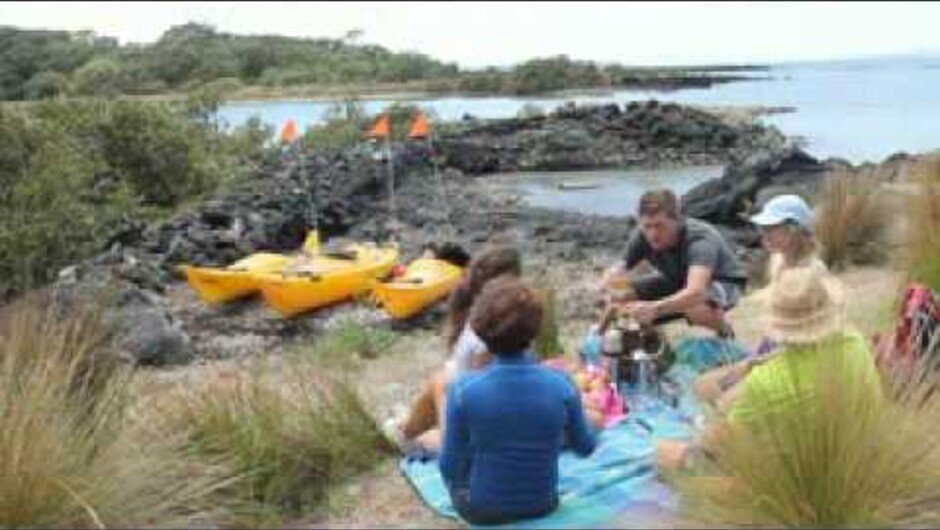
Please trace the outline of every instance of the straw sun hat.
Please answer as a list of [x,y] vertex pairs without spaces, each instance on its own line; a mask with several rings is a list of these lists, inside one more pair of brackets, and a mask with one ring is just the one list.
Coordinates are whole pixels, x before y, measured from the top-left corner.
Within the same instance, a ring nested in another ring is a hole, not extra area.
[[767,299],[769,314],[767,321],[767,335],[780,342],[795,343],[816,342],[842,329],[845,323],[845,304],[844,293],[841,283],[822,266],[808,265],[783,269],[770,287]]

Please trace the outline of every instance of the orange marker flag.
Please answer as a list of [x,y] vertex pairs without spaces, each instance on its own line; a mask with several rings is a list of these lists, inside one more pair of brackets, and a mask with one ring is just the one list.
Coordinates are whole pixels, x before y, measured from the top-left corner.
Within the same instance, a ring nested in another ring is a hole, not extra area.
[[424,113],[419,111],[416,116],[412,124],[408,137],[411,138],[424,138],[430,135],[430,125]]
[[366,135],[367,137],[376,138],[389,138],[391,131],[391,127],[389,117],[387,114],[383,114],[377,121],[374,126]]
[[291,117],[287,122],[283,128],[281,132],[281,139],[282,143],[291,143],[295,141],[298,137],[299,133],[298,127],[296,121]]

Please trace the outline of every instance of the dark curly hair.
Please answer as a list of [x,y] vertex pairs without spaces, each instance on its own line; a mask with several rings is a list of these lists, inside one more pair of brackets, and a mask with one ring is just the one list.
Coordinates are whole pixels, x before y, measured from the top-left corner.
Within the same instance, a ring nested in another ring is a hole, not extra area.
[[499,355],[518,353],[527,350],[540,331],[543,314],[543,304],[534,290],[528,287],[519,279],[506,276],[489,281],[481,292],[471,311],[470,320],[471,327],[484,343],[492,354]]

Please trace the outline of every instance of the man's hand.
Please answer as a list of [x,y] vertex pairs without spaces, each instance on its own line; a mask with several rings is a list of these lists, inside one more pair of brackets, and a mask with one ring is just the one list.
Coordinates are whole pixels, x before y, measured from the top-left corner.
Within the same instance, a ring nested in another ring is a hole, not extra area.
[[652,324],[659,314],[659,307],[657,302],[641,301],[628,304],[628,310],[637,321],[642,325],[647,325]]

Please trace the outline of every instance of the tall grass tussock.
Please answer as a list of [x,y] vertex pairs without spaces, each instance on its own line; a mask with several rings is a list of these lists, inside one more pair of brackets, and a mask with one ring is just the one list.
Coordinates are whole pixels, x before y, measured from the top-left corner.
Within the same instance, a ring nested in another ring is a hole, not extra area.
[[841,359],[840,351],[826,351],[816,380],[811,382],[814,392],[805,395],[799,406],[780,408],[744,424],[731,424],[721,441],[714,446],[714,459],[676,480],[683,497],[683,510],[687,523],[715,527],[937,527],[940,523],[940,420],[940,396],[932,392],[934,376],[883,386],[884,392],[872,392],[872,386]]
[[30,296],[4,309],[0,319],[0,527],[56,527],[85,528],[171,526],[186,525],[215,516],[223,509],[209,505],[209,495],[229,479],[224,472],[207,461],[195,461],[179,438],[141,436],[130,413],[129,372],[125,367],[107,362],[108,332],[95,312],[64,313],[44,296]]
[[882,262],[887,258],[887,237],[891,218],[888,204],[878,182],[871,177],[850,175],[845,173],[835,173],[826,178],[817,205],[818,210],[815,225],[815,233],[821,248],[821,257],[832,270],[840,270],[851,264],[874,264]]
[[221,493],[236,500],[238,506],[236,524],[268,526],[281,524],[286,518],[299,516],[326,500],[330,486],[357,473],[369,469],[393,450],[389,441],[383,436],[352,386],[347,382],[326,377],[318,364],[294,357],[279,375],[269,366],[256,367],[249,371],[224,374],[214,379],[201,388],[181,388],[163,408],[163,416],[172,426],[169,430],[185,432],[193,446],[200,454],[225,460],[242,479]]
[[933,289],[940,291],[940,155],[935,155],[924,162],[916,173],[914,181],[916,187],[904,211],[906,224],[905,239],[904,270],[909,274],[909,279],[925,283]]

